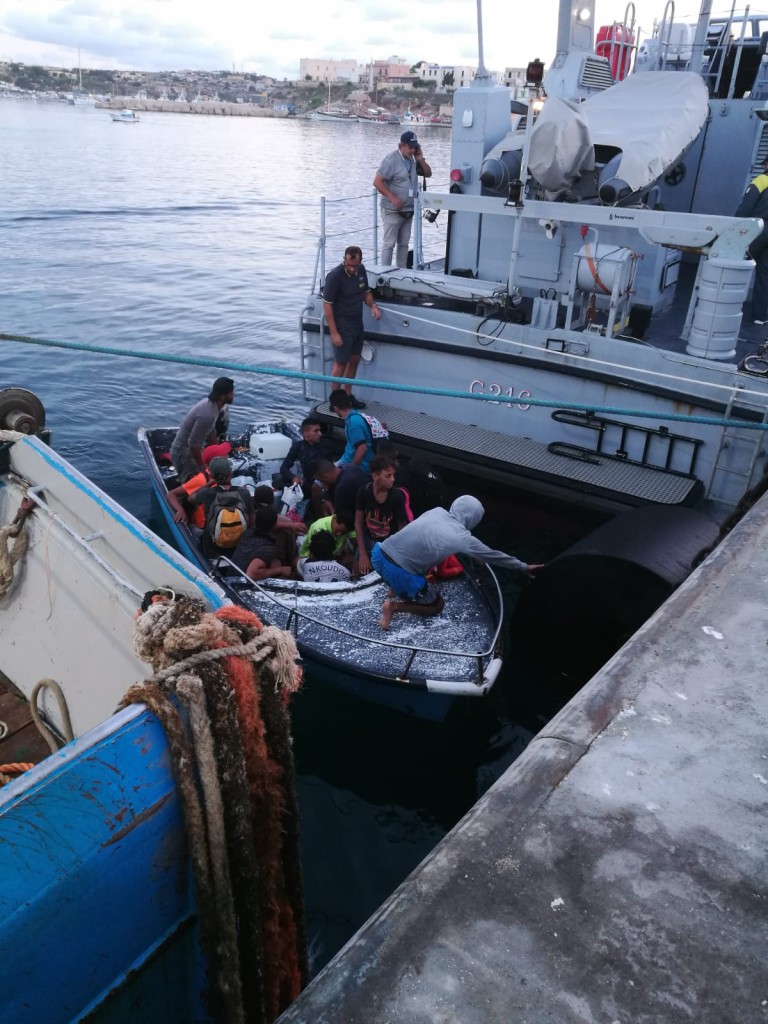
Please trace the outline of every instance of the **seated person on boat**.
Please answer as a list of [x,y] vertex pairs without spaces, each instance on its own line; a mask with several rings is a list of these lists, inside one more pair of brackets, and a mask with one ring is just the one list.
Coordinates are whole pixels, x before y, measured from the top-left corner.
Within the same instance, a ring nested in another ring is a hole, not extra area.
[[168,491],[168,500],[174,513],[174,521],[178,523],[192,522],[189,524],[201,532],[205,525],[205,511],[202,505],[191,508],[188,500],[191,494],[212,482],[209,470],[209,465],[212,459],[218,457],[227,457],[231,451],[231,445],[227,442],[210,445],[202,451],[203,469],[177,487]]
[[306,417],[301,424],[302,439],[293,442],[289,451],[280,468],[280,474],[285,485],[301,484],[306,499],[313,497],[313,484],[317,463],[322,460],[333,460],[339,456],[338,446],[332,439],[323,435],[320,421],[312,417]]
[[427,580],[427,573],[450,555],[461,553],[483,562],[529,574],[542,566],[527,564],[514,557],[490,548],[473,536],[471,532],[481,521],[485,510],[479,500],[468,494],[455,499],[449,511],[439,508],[430,510],[381,543],[374,546],[371,559],[374,568],[394,593],[395,599],[384,600],[379,626],[385,630],[389,628],[393,615],[405,612],[425,617],[439,614],[444,606],[444,600],[435,584]]
[[301,578],[308,582],[348,582],[351,578],[351,571],[334,558],[336,539],[328,529],[315,531],[309,543],[309,557],[299,559],[297,565],[297,571]]
[[232,561],[251,579],[256,581],[271,577],[291,578],[293,569],[293,560],[285,563],[285,553],[281,552],[273,534],[279,516],[273,506],[261,505],[256,509],[253,528],[241,538],[232,556]]
[[343,389],[334,389],[329,398],[330,409],[343,419],[345,432],[346,444],[343,454],[335,463],[339,466],[351,464],[367,472],[370,472],[370,462],[374,455],[374,447],[372,430],[361,413],[352,407],[350,397]]
[[356,509],[356,497],[359,489],[370,481],[370,475],[356,466],[350,465],[339,467],[330,462],[323,461],[317,465],[316,475],[324,488],[322,498],[325,515],[335,512],[351,513],[353,522]]
[[[233,487],[232,482],[232,464],[228,458],[218,456],[209,463],[209,472],[213,482],[197,490],[189,498],[190,504],[195,507],[201,504],[205,512],[205,525],[202,536],[202,546],[205,553],[210,556],[222,554],[231,555],[246,528],[253,523],[253,502],[249,491],[244,487]],[[226,520],[226,533],[220,533],[222,525]],[[223,515],[223,507],[227,503],[230,507]],[[240,520],[240,529],[235,523],[235,518]]]
[[395,485],[395,467],[391,458],[377,454],[371,462],[371,482],[360,488],[357,494],[356,503],[355,529],[358,553],[358,570],[363,576],[371,571],[370,554],[375,543],[380,542],[402,529],[409,522],[404,494]]
[[268,485],[262,485],[255,488],[253,495],[254,508],[257,513],[260,508],[274,508],[277,515],[275,526],[271,529],[270,534],[277,547],[280,558],[283,565],[293,565],[297,555],[298,538],[307,532],[307,525],[299,518],[295,518],[291,515],[278,512],[276,508],[276,497],[272,488]]
[[334,539],[333,557],[351,567],[355,549],[354,515],[347,512],[338,512],[331,515],[317,520],[310,526],[309,530],[304,538],[299,551],[300,557],[306,557],[310,554],[312,538],[318,533],[322,531],[330,533]]

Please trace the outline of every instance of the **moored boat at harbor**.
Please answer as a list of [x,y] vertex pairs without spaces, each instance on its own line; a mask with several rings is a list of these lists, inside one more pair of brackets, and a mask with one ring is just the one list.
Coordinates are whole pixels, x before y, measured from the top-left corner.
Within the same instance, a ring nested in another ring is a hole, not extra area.
[[125,108],[118,112],[112,112],[110,116],[112,121],[118,123],[136,123],[140,121],[140,116],[135,111]]
[[[426,452],[437,465],[459,467],[542,494],[615,511],[642,504],[707,505],[719,517],[734,507],[764,473],[768,394],[768,360],[763,327],[743,316],[754,268],[746,249],[760,231],[760,221],[731,217],[739,198],[768,150],[768,123],[762,117],[768,93],[758,14],[714,20],[705,5],[697,25],[682,27],[667,18],[626,75],[636,49],[633,24],[594,47],[594,5],[580,5],[578,24],[569,4],[562,3],[556,59],[545,77],[547,100],[535,120],[511,109],[511,91],[495,85],[482,66],[470,87],[455,91],[450,192],[419,192],[413,224],[413,267],[393,267],[365,258],[383,318],[365,324],[368,341],[356,387],[404,451]],[[320,297],[324,250],[320,245],[319,273],[302,314],[302,355],[304,368],[326,373],[334,359]],[[444,256],[426,261],[422,251],[422,216],[447,220]],[[332,423],[320,391],[308,381],[304,393]],[[691,46],[673,51],[669,40],[686,34]]]
[[[111,1024],[124,1019],[151,1024],[179,1018],[206,1021],[230,1019],[237,1004],[253,1019],[272,1019],[284,1005],[253,983],[255,944],[246,939],[264,925],[257,882],[239,867],[220,808],[254,819],[246,794],[239,802],[225,784],[217,795],[222,739],[213,727],[213,758],[197,744],[212,720],[204,706],[225,669],[201,681],[194,652],[224,666],[225,659],[208,649],[205,634],[237,658],[248,643],[272,694],[281,708],[298,680],[289,636],[261,631],[228,602],[225,592],[45,444],[43,408],[29,391],[0,389],[0,886],[3,1016],[16,1024],[46,1024],[87,1019]],[[290,816],[291,758],[280,768],[286,772],[286,844],[273,863],[279,888],[281,866],[296,858],[296,819]],[[299,895],[279,897],[295,940],[290,971],[300,978]],[[179,698],[189,711],[196,691],[202,700],[194,749],[173,701]],[[225,877],[238,888],[238,936],[234,932]],[[275,718],[267,733],[285,739],[285,712],[274,706]],[[207,776],[203,799],[196,796],[197,770]],[[284,670],[271,675],[277,646]],[[31,715],[45,741],[34,742]],[[226,964],[218,952],[228,931]],[[244,742],[233,718],[235,746]],[[265,974],[282,980],[264,960]],[[179,646],[165,642],[173,629]],[[217,845],[215,866],[209,838]],[[253,843],[247,855],[257,862]]]
[[[383,581],[373,572],[349,583],[313,583],[275,578],[253,582],[226,558],[213,565],[187,523],[177,523],[167,497],[168,488],[179,483],[167,457],[175,431],[171,428],[140,429],[139,441],[163,515],[181,551],[216,578],[232,600],[255,612],[261,619],[294,633],[299,651],[312,675],[355,696],[436,721],[445,717],[458,698],[482,698],[491,690],[502,666],[502,601],[495,575],[489,567],[464,572],[440,584],[447,605],[441,616],[428,620],[408,615],[399,616],[386,634],[378,626],[381,606],[388,593]],[[252,425],[238,440],[231,456],[235,481],[250,486],[271,481],[292,443],[301,437],[297,424],[277,421]]]

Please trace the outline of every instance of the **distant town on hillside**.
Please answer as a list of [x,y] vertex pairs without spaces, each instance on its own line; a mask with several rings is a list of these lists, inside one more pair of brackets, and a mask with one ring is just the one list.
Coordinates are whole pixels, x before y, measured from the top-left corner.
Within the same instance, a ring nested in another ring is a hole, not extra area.
[[[412,105],[436,110],[448,103],[454,90],[473,81],[475,70],[468,66],[442,65],[421,61],[411,65],[397,56],[364,64],[351,60],[301,59],[296,80],[281,80],[262,74],[227,71],[212,72],[189,70],[157,72],[52,67],[0,61],[0,95],[36,94],[37,98],[71,98],[72,94],[83,93],[105,99],[122,97],[192,102],[210,100],[232,103],[247,103],[262,107],[290,104],[308,110],[328,102],[357,101],[366,96],[385,109]],[[493,74],[494,80],[511,88],[516,98],[524,93],[526,86],[526,68],[506,68],[503,72]]]

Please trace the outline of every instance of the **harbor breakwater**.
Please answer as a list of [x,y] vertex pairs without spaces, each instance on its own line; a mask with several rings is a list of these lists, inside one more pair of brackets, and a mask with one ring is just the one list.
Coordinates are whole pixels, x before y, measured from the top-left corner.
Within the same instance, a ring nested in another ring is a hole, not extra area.
[[120,110],[128,108],[136,112],[160,112],[226,116],[286,118],[297,116],[287,111],[260,107],[253,105],[219,101],[177,102],[179,101],[146,99],[139,100],[128,97],[120,97],[95,103],[97,108],[111,110]]

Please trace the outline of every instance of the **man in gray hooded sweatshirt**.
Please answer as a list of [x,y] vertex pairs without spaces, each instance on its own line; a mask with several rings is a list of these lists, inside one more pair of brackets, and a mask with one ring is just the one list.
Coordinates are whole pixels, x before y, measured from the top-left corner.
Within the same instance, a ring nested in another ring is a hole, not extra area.
[[462,553],[483,562],[522,572],[531,572],[542,567],[525,563],[514,557],[490,548],[474,537],[470,531],[482,520],[484,509],[479,500],[469,495],[463,495],[455,500],[448,511],[442,508],[431,509],[382,542],[374,546],[371,557],[372,566],[400,600],[389,599],[384,602],[379,623],[382,629],[388,629],[393,615],[401,611],[424,616],[435,616],[443,610],[444,601],[436,586],[426,579],[426,573],[450,555]]

